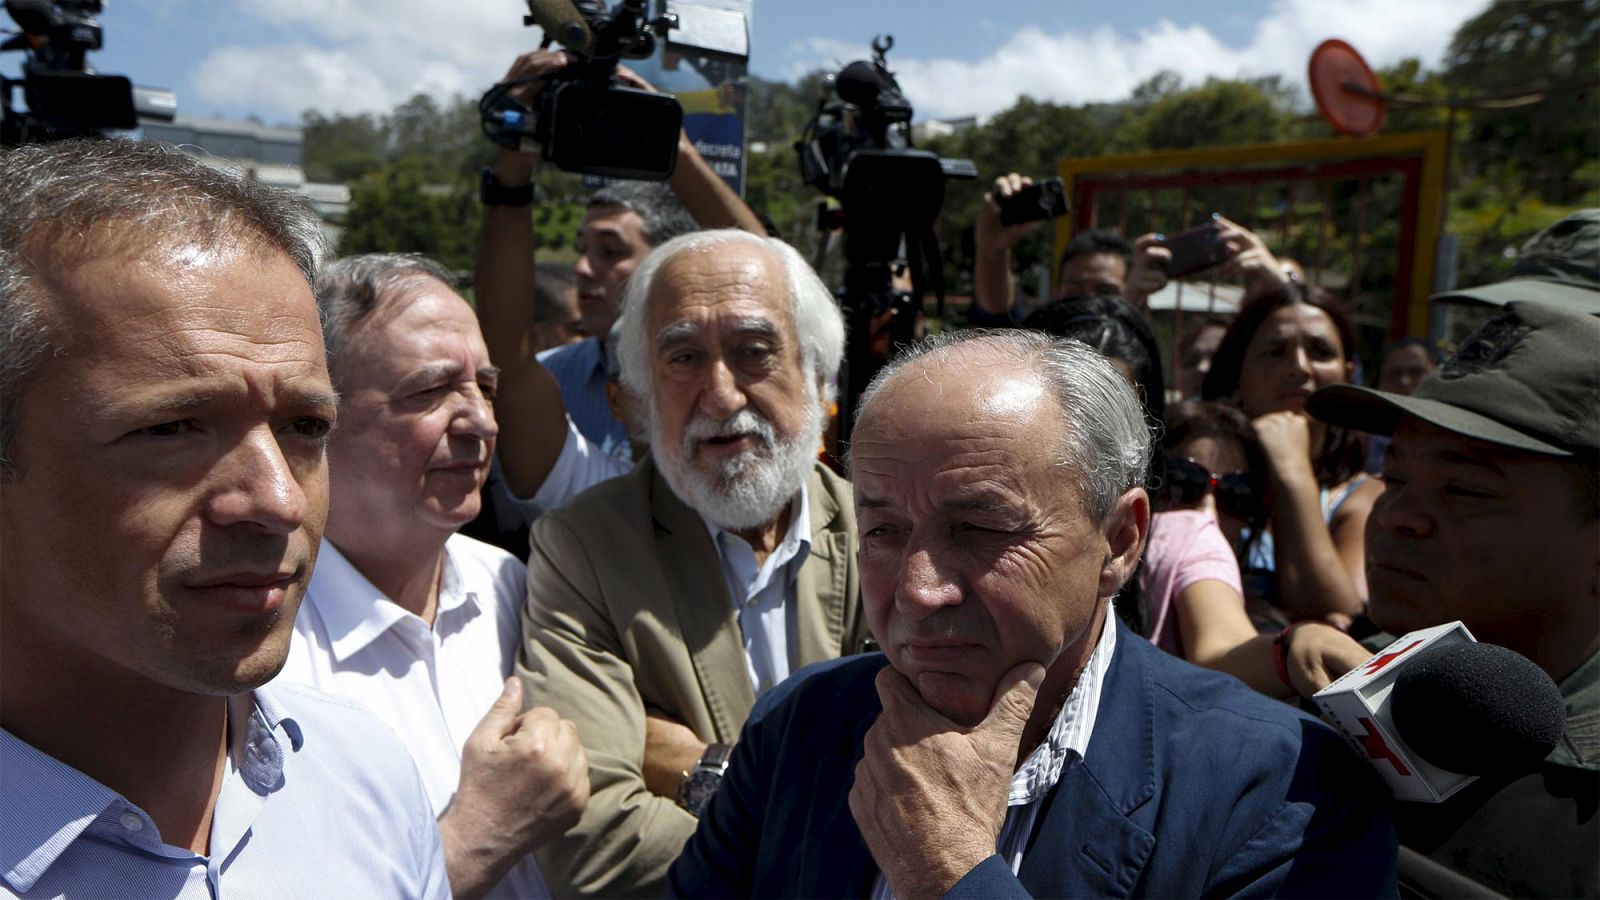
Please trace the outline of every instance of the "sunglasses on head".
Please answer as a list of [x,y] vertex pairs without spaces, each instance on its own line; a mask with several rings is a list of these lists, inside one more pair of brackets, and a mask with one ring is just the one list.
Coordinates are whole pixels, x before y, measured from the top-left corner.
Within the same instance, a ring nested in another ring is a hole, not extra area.
[[1260,484],[1248,473],[1235,472],[1217,476],[1195,460],[1168,454],[1165,458],[1166,474],[1160,493],[1166,508],[1176,509],[1196,507],[1208,492],[1213,494],[1219,511],[1234,518],[1248,522],[1262,519],[1267,513],[1265,493]]

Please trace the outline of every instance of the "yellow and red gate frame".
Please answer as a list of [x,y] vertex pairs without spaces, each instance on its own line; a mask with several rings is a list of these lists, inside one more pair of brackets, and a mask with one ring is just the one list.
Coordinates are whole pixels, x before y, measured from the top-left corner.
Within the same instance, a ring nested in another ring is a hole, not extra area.
[[1058,167],[1072,205],[1072,214],[1056,228],[1054,258],[1058,258],[1076,230],[1094,227],[1095,195],[1112,191],[1142,191],[1270,180],[1320,180],[1332,177],[1398,172],[1404,179],[1397,264],[1390,327],[1391,337],[1427,335],[1429,328],[1429,296],[1433,290],[1436,249],[1443,225],[1448,140],[1446,131],[1436,130],[1355,139],[1347,138],[1302,142],[1222,146],[1061,160]]

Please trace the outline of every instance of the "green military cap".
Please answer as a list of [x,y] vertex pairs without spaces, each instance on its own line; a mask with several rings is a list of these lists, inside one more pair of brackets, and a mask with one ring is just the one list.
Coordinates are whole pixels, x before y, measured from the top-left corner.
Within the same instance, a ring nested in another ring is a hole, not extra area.
[[1583,314],[1600,315],[1600,209],[1583,209],[1570,215],[1534,236],[1522,249],[1506,280],[1488,285],[1444,292],[1433,296],[1435,302],[1502,306],[1509,302],[1520,300],[1540,302]]
[[1600,319],[1547,304],[1517,301],[1509,304],[1464,341],[1459,350],[1407,396],[1346,384],[1324,387],[1308,397],[1307,412],[1324,422],[1369,433],[1389,435],[1403,416],[1410,415],[1441,428],[1486,442],[1554,456],[1600,453]]

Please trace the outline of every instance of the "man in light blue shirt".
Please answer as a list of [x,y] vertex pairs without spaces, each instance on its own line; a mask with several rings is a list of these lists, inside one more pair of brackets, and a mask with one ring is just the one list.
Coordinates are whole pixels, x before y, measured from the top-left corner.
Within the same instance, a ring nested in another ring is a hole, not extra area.
[[217,897],[222,896],[448,897],[441,844],[422,784],[398,739],[367,713],[295,688],[262,688],[284,664],[294,619],[311,574],[329,508],[325,440],[337,413],[310,279],[319,223],[295,198],[159,147],[120,141],[70,141],[17,149],[0,156],[0,555],[0,685],[0,893],[33,896]]

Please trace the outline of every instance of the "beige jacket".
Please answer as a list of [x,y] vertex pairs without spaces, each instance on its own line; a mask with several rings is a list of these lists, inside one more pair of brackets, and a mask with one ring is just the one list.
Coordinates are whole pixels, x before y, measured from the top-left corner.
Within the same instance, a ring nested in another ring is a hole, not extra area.
[[[666,871],[697,823],[673,801],[650,794],[641,776],[646,711],[657,711],[682,722],[707,742],[735,743],[755,699],[748,672],[739,625],[713,543],[700,516],[676,497],[647,456],[630,474],[597,485],[561,509],[538,519],[532,529],[522,647],[517,666],[529,704],[548,705],[575,722],[590,762],[591,800],[578,826],[536,852],[540,866],[556,897],[660,897]],[[799,651],[796,667],[861,651],[869,634],[859,601],[858,538],[848,483],[819,464],[808,481],[811,551],[797,576],[792,641]]]

